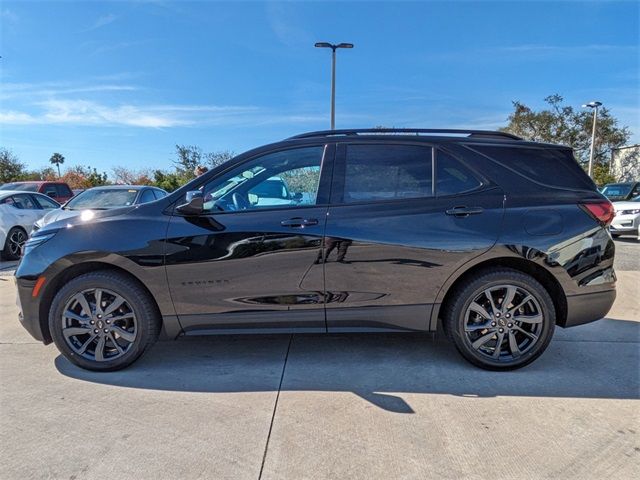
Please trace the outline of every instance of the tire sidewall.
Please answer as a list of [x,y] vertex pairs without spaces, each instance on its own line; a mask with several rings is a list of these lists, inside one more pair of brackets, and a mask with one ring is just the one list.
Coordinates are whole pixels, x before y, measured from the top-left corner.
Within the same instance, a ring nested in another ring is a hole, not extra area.
[[[118,370],[127,366],[137,359],[144,351],[149,342],[150,330],[150,322],[154,320],[150,318],[140,297],[140,288],[128,279],[97,274],[88,274],[77,278],[66,284],[55,296],[50,309],[48,319],[50,332],[53,340],[60,352],[71,362],[85,369],[100,371]],[[99,362],[86,359],[72,350],[62,335],[62,316],[63,310],[69,300],[76,294],[89,289],[100,288],[111,290],[124,298],[135,313],[137,321],[137,336],[129,350],[122,356],[109,361]]]
[[[508,370],[522,367],[537,359],[547,347],[553,335],[555,324],[555,310],[552,299],[542,285],[533,278],[520,273],[497,272],[489,275],[491,279],[486,276],[473,281],[460,292],[461,299],[454,310],[455,320],[455,327],[451,333],[456,346],[462,355],[476,365],[493,370]],[[542,331],[536,344],[516,361],[507,363],[492,360],[477,352],[473,347],[465,332],[466,311],[474,299],[486,289],[505,284],[513,285],[524,289],[534,296],[542,309],[543,319]]]
[[5,241],[5,245],[3,246],[2,255],[4,259],[13,261],[14,260],[18,260],[21,256],[21,251],[16,255],[11,253],[9,245],[11,236],[17,231],[22,231],[27,236],[26,232],[20,227],[12,227],[7,234]]

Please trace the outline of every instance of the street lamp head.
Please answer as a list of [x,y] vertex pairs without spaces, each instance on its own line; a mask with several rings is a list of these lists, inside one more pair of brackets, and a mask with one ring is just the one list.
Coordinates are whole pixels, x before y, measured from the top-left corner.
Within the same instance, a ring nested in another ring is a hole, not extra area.
[[355,46],[351,43],[347,43],[333,44],[326,42],[317,42],[316,44],[315,42],[315,47],[322,48],[330,48],[335,51],[336,49],[341,48],[352,48]]
[[581,106],[584,108],[596,108],[602,105],[602,103],[598,101],[592,101],[590,102]]
[[341,43],[337,45],[336,48],[352,48],[355,46],[351,43]]
[[333,48],[333,47],[330,43],[326,42],[317,42],[316,44],[315,42],[315,47],[322,48]]

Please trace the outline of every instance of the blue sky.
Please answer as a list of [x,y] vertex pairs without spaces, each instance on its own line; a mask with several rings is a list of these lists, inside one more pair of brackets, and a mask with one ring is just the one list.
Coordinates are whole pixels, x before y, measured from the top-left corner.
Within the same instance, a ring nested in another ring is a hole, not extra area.
[[304,131],[329,128],[330,50],[313,48],[315,41],[352,42],[356,48],[338,53],[337,128],[378,126],[496,128],[504,124],[515,99],[540,108],[545,96],[558,92],[574,107],[593,99],[601,100],[640,140],[639,59],[639,2],[188,2],[142,1],[128,2],[14,2],[3,0],[0,4],[0,145],[14,151],[31,169],[46,166],[53,151],[64,153],[68,164],[92,165],[108,172],[117,165],[139,168],[169,168],[175,143],[200,145],[205,151],[226,150],[241,151]]

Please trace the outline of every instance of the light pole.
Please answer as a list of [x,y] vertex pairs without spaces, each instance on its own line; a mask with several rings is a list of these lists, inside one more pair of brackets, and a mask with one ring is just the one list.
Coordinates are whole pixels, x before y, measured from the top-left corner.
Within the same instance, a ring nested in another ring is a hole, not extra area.
[[596,125],[597,119],[598,107],[602,105],[602,103],[598,101],[592,101],[581,106],[584,108],[592,108],[594,112],[593,114],[593,118],[592,135],[590,153],[588,168],[588,174],[592,179],[593,167],[593,163],[595,143]]
[[335,129],[335,85],[336,63],[336,50],[340,48],[353,48],[354,44],[348,43],[333,44],[326,42],[317,42],[314,47],[323,48],[332,48],[332,70],[331,93],[331,130]]

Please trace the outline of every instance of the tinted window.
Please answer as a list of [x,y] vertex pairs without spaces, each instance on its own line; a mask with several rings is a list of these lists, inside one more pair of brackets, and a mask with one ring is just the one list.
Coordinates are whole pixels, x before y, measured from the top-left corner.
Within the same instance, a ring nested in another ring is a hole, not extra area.
[[43,195],[37,195],[35,198],[39,205],[44,209],[55,209],[60,207],[60,205],[56,202],[49,198]]
[[63,184],[56,184],[55,187],[57,191],[57,196],[60,197],[71,197],[73,194],[71,190],[67,185]]
[[297,206],[312,205],[316,203],[320,177],[320,170],[324,148],[322,145],[304,148],[290,149],[265,155],[242,165],[204,185],[204,212],[247,210],[265,208],[288,208]]
[[427,147],[404,145],[387,145],[373,144],[371,145],[348,145],[346,151],[343,202],[348,203],[364,201],[374,201],[425,197],[432,196],[432,149]]
[[481,182],[472,174],[470,170],[459,161],[447,153],[438,150],[436,161],[436,192],[438,196],[452,195],[472,190],[480,186]]
[[117,189],[102,188],[87,190],[77,195],[66,204],[65,208],[73,210],[90,209],[103,209],[114,208],[132,205],[138,193],[137,189]]
[[138,203],[147,203],[153,201],[156,199],[154,195],[152,190],[148,189],[146,189],[142,194],[140,199]]
[[157,189],[154,189],[152,190],[157,200],[165,197],[167,194],[165,191]]
[[475,145],[471,148],[488,156],[505,166],[532,180],[546,185],[576,189],[595,189],[595,185],[576,161],[571,151],[566,149],[535,148],[488,146],[479,146]]

